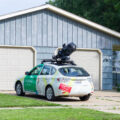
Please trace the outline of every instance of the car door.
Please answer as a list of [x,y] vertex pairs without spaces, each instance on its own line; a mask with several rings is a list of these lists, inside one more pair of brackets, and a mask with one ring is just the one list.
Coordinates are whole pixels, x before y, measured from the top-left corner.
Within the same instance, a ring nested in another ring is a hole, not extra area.
[[24,89],[25,91],[36,92],[36,84],[37,78],[41,71],[43,66],[41,65],[42,66],[38,66],[34,68],[33,67],[33,71],[32,69],[29,74],[25,77],[24,82]]
[[39,94],[40,92],[40,95],[45,95],[45,90],[44,92],[45,88],[49,82],[51,78],[51,74],[50,76],[51,71],[51,67],[47,65],[45,65],[42,70],[40,75],[38,79],[39,79],[39,82],[37,82],[37,90]]

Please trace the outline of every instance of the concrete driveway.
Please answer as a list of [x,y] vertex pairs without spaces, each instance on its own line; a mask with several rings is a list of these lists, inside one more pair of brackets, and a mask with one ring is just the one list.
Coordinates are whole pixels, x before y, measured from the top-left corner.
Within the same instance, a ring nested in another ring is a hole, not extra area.
[[[116,113],[120,114],[120,94],[119,92],[107,91],[95,91],[94,93],[88,101],[83,101],[85,102],[80,101],[79,98],[75,97],[71,97],[57,98],[55,102],[54,100],[54,103],[62,104],[63,105],[67,105],[74,108],[86,108],[93,109],[106,112]],[[26,97],[31,97],[35,99],[38,99],[47,100],[43,97],[42,97],[34,95],[26,95]],[[15,92],[13,91],[0,91],[2,93],[7,93],[15,95]]]
[[85,102],[78,100],[80,99],[76,97],[68,98],[62,98],[59,100],[55,101],[55,103],[58,103],[63,105],[67,105],[77,108],[88,108],[97,110],[107,112],[116,113],[120,114],[120,94],[119,92],[103,91],[95,91],[94,93],[88,101],[83,101]]

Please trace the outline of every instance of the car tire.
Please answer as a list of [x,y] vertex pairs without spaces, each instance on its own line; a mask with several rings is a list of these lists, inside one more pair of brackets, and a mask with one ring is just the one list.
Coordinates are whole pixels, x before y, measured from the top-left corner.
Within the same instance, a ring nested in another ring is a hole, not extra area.
[[16,85],[16,94],[19,96],[24,96],[26,94],[23,92],[23,88],[21,83],[19,81]]
[[50,86],[49,85],[46,89],[45,94],[45,96],[48,101],[52,101],[55,100],[55,97],[53,88]]
[[81,101],[85,101],[89,100],[90,96],[90,94],[86,95],[82,97],[79,97]]

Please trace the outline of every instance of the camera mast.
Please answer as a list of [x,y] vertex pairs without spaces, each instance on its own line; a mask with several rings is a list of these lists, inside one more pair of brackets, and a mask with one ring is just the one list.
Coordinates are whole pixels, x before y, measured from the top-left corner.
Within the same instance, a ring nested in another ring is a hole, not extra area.
[[58,51],[57,55],[55,55],[51,58],[53,59],[45,59],[41,62],[43,63],[46,62],[50,62],[54,64],[60,64],[58,65],[65,64],[70,64],[75,65],[74,61],[70,60],[70,56],[76,49],[76,45],[72,42],[66,45],[66,43],[65,45],[64,43],[62,49],[58,50]]

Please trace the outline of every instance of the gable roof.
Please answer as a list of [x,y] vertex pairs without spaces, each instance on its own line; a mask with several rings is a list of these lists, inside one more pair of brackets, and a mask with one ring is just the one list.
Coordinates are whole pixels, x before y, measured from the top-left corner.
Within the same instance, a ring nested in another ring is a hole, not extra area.
[[0,20],[2,20],[14,17],[21,15],[28,14],[26,13],[31,13],[37,11],[47,9],[54,12],[62,15],[66,17],[81,23],[93,28],[94,28],[101,31],[106,33],[115,37],[120,38],[120,33],[115,31],[103,26],[98,24],[86,19],[71,13],[64,10],[56,7],[49,4],[47,4],[37,7],[32,8],[25,10],[20,11],[13,13],[1,16],[0,15]]

